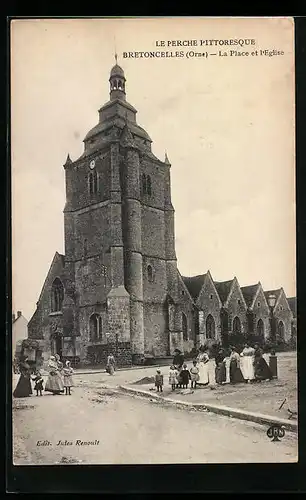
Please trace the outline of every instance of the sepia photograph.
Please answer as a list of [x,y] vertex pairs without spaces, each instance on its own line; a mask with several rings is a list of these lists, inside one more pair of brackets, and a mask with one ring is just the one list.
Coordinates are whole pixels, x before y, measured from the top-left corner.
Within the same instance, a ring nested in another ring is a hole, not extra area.
[[153,18],[15,18],[10,25],[12,240],[12,308],[11,315],[12,439],[13,465],[195,464],[298,463],[295,146],[295,98],[294,19],[289,17]]

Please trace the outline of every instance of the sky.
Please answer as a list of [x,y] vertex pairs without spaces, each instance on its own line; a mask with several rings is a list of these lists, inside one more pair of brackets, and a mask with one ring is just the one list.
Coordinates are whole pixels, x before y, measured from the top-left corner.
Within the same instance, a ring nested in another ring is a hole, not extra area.
[[[63,165],[68,153],[74,161],[83,153],[83,140],[87,132],[98,123],[98,109],[109,100],[109,74],[117,51],[119,63],[125,71],[127,101],[138,110],[137,121],[151,136],[153,153],[163,161],[167,151],[171,166],[171,186],[175,217],[176,249],[179,269],[182,275],[189,276],[210,272],[216,281],[225,281],[236,276],[241,286],[260,282],[266,290],[283,287],[287,296],[295,296],[295,158],[294,129],[295,117],[293,25],[289,18],[172,18],[130,19],[38,19],[14,21],[11,26],[11,151],[12,173],[12,271],[13,311],[21,310],[28,320],[35,310],[37,301],[55,252],[64,253],[64,227],[65,181]],[[161,51],[184,51],[184,57],[124,58],[122,52]],[[199,40],[255,39],[254,46],[199,46]],[[197,47],[177,47],[177,40],[197,40]],[[208,57],[185,57],[189,50],[209,53]],[[283,55],[260,55],[260,50],[284,51]],[[238,51],[236,55],[229,55],[229,49]],[[258,50],[258,55],[251,56],[251,50]],[[250,56],[237,54],[248,51]],[[163,40],[166,47],[157,46]]]

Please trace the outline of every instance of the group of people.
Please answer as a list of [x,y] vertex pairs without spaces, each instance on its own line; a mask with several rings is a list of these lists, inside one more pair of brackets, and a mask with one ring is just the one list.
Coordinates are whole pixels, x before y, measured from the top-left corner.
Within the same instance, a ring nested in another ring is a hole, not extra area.
[[[246,343],[241,353],[232,345],[227,353],[225,349],[220,349],[215,356],[215,382],[220,385],[224,384],[228,382],[233,384],[245,382],[259,382],[263,380],[271,380],[273,377],[272,373],[264,358],[262,348],[257,344],[252,347]],[[175,349],[175,352],[172,365],[169,372],[169,384],[173,391],[177,388],[188,388],[190,381],[192,389],[201,386],[206,386],[213,382],[209,365],[210,358],[208,349],[201,345],[199,352],[190,369],[189,370],[185,362],[183,353],[179,349]],[[162,392],[163,382],[163,376],[158,369],[155,379],[155,385],[158,391]]]
[[32,369],[28,363],[28,359],[26,356],[20,360],[19,367],[20,376],[13,394],[15,398],[27,397],[33,394],[31,381],[34,381],[34,390],[37,396],[42,396],[42,391],[50,392],[54,395],[65,393],[65,395],[71,395],[71,388],[73,385],[73,369],[69,360],[66,361],[65,364],[62,363],[58,354],[53,355],[55,356],[50,356],[48,363],[48,377],[44,388],[44,381],[41,373],[37,368],[33,374]]
[[272,380],[273,375],[263,355],[263,351],[257,343],[252,348],[247,342],[240,353],[234,346],[230,346],[229,355],[222,348],[215,357],[216,366],[215,371],[215,376],[217,384],[222,384],[228,381],[233,384],[245,382],[247,383],[254,382],[260,382],[264,380]]
[[[50,356],[47,367],[48,369],[48,377],[44,388],[44,381],[40,371],[37,369],[33,371],[32,367],[29,365],[27,356],[22,358],[18,364],[18,372],[15,365],[13,366],[14,372],[20,374],[18,382],[14,390],[13,395],[16,398],[28,397],[33,394],[31,382],[34,382],[34,390],[37,396],[42,396],[43,391],[52,393],[54,395],[65,393],[65,395],[71,395],[71,387],[73,387],[73,374],[74,370],[71,366],[71,362],[68,360],[63,364],[58,354]],[[107,359],[106,370],[110,375],[113,375],[116,369],[116,363],[113,354],[110,354]]]

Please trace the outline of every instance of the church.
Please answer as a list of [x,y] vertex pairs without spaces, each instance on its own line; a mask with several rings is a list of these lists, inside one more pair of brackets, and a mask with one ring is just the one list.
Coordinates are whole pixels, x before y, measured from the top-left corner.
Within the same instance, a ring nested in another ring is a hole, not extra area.
[[136,109],[126,101],[126,79],[122,69],[117,63],[111,70],[109,81],[110,87],[110,100],[100,108],[98,124],[88,132],[84,140],[84,153],[75,161],[71,161],[69,154],[64,165],[66,182],[66,201],[64,212],[65,255],[55,254],[37,304],[37,308],[29,324],[29,337],[40,341],[40,347],[45,359],[51,354],[58,353],[66,358],[78,358],[81,363],[103,363],[110,351],[115,354],[119,364],[142,363],[145,356],[162,357],[170,355],[176,347],[183,348],[183,336],[193,347],[196,318],[195,306],[178,271],[175,249],[174,222],[174,210],[171,200],[170,174],[171,166],[166,155],[163,162],[152,153],[150,136],[136,121]]
[[[172,355],[175,348],[188,352],[209,338],[215,338],[226,344],[234,327],[239,335],[248,331],[248,304],[236,278],[229,282],[215,283],[209,272],[204,276],[190,278],[182,277],[178,270],[175,248],[174,211],[171,199],[171,166],[167,154],[163,162],[153,154],[151,137],[136,121],[137,110],[126,101],[126,80],[124,72],[117,62],[110,72],[109,84],[110,88],[109,101],[100,108],[98,124],[88,132],[84,140],[84,153],[74,162],[68,156],[64,165],[66,185],[66,201],[64,212],[65,255],[55,254],[38,300],[36,310],[28,325],[28,335],[35,345],[37,358],[47,359],[55,353],[78,364],[104,364],[109,353],[114,353],[119,366],[142,364],[146,358],[162,359]],[[264,340],[269,334],[270,309],[260,284],[254,288],[262,303],[261,335]],[[284,295],[283,303],[288,310],[285,337],[289,337],[292,313]],[[233,314],[227,312],[230,307],[235,309]]]

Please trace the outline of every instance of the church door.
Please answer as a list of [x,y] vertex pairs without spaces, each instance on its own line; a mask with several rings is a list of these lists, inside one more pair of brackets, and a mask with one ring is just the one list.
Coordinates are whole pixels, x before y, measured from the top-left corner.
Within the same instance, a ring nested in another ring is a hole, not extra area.
[[262,320],[263,319],[259,319],[257,325],[257,332],[258,340],[261,344],[264,340],[264,324]]
[[233,326],[232,331],[231,342],[238,348],[240,347],[243,342],[243,339],[241,322],[240,318],[237,316],[236,316],[233,321]]
[[61,359],[62,357],[63,345],[62,341],[62,337],[59,335],[54,335],[51,342],[51,349],[52,355],[58,354],[60,357]]
[[278,336],[279,340],[283,341],[285,338],[285,331],[284,324],[281,320],[278,325]]
[[213,316],[209,314],[207,317],[206,322],[206,338],[209,339],[214,339],[215,337],[215,322]]

